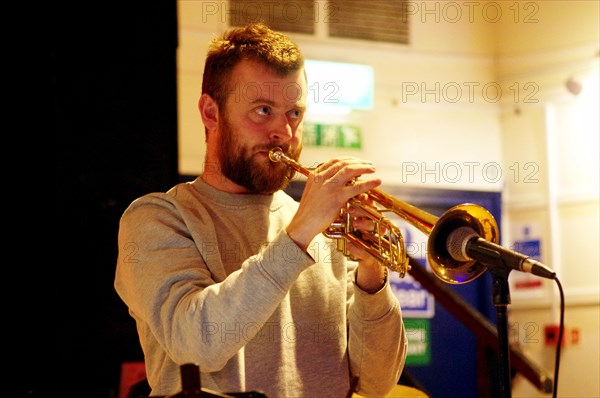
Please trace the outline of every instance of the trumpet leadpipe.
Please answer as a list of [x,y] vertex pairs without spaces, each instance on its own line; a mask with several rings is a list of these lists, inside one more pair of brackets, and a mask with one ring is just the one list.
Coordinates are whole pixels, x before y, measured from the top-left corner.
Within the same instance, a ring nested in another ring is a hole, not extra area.
[[303,166],[299,163],[293,159],[286,155],[280,147],[275,147],[269,151],[269,159],[273,162],[282,162],[284,163],[296,171],[307,177],[310,173],[310,169]]

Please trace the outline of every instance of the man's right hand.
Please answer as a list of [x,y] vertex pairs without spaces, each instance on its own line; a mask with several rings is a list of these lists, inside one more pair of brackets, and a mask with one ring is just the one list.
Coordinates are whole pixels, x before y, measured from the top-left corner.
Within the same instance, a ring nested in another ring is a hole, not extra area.
[[338,215],[341,208],[353,197],[380,186],[381,182],[378,178],[364,179],[359,180],[358,177],[368,174],[375,173],[376,169],[371,162],[352,157],[330,159],[327,163],[321,164],[308,175],[306,184],[302,195],[297,213],[291,221],[286,230],[291,239],[301,248],[305,250],[316,235],[326,230]]

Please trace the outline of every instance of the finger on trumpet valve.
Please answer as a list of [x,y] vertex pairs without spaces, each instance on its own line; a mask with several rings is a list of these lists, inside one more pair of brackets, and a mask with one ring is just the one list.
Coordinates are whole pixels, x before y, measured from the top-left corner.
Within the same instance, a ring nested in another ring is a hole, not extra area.
[[356,229],[362,230],[370,232],[374,232],[376,228],[375,222],[371,219],[368,217],[354,217],[353,220],[353,227]]

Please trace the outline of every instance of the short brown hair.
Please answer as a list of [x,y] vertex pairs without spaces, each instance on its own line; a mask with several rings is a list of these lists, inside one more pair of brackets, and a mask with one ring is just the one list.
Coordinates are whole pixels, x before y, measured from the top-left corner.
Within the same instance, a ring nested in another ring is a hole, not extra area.
[[304,62],[304,58],[298,46],[287,36],[279,32],[274,31],[262,23],[255,23],[241,27],[233,28],[224,33],[222,37],[215,38],[210,44],[205,64],[202,87],[202,92],[209,95],[215,100],[219,107],[223,107],[228,91],[231,71],[243,58],[259,62],[270,68],[274,71],[282,75],[302,69]]

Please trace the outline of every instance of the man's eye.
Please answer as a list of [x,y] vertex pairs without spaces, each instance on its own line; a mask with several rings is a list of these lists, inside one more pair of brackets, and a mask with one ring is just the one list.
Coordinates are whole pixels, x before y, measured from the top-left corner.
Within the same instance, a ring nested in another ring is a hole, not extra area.
[[269,107],[265,106],[261,106],[261,107],[256,108],[256,112],[260,115],[269,115],[271,112]]
[[296,119],[301,117],[302,113],[300,110],[293,110],[289,112],[290,117]]

